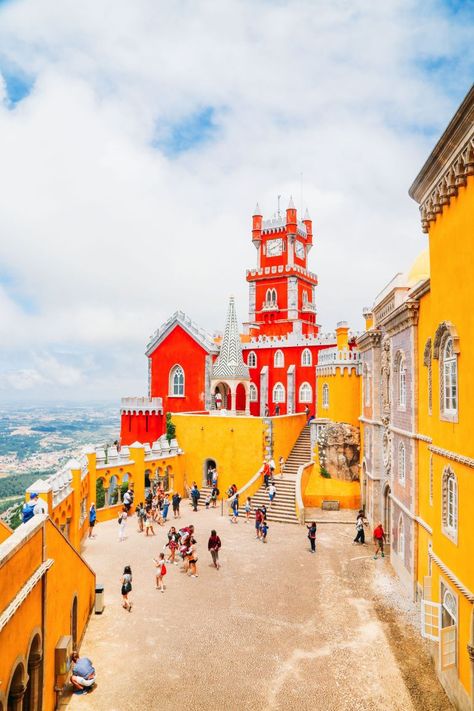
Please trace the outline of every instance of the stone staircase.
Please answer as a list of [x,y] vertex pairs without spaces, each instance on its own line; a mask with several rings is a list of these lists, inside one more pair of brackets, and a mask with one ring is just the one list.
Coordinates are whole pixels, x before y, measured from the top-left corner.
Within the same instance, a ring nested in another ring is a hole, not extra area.
[[[267,510],[267,520],[272,521],[298,524],[295,505],[295,491],[298,468],[311,460],[310,428],[306,425],[301,432],[285,464],[283,478],[276,472],[274,482],[276,489],[276,494],[271,508],[267,491],[263,484],[251,498],[252,516],[254,519],[254,510],[265,503]],[[204,507],[207,496],[212,491],[212,487],[200,486],[200,497],[197,507]],[[245,517],[245,492],[240,498],[239,516]],[[226,501],[224,505],[228,508]]]
[[296,479],[296,477],[299,466],[305,464],[311,460],[311,452],[310,429],[309,425],[306,425],[301,432],[290,454],[285,463],[284,470],[284,477],[289,479],[293,478]]

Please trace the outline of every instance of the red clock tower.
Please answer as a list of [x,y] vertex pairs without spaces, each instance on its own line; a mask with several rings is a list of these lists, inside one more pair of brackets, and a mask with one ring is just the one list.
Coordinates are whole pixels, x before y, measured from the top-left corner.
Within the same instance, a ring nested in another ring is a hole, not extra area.
[[317,281],[316,275],[307,269],[307,258],[312,245],[312,223],[307,211],[302,221],[297,219],[297,211],[290,197],[285,219],[279,215],[273,219],[263,220],[258,203],[253,216],[252,241],[258,252],[257,268],[248,270],[246,278],[249,285],[249,321],[250,333],[269,336],[285,336],[290,334],[316,336],[319,330],[316,323],[315,288]]

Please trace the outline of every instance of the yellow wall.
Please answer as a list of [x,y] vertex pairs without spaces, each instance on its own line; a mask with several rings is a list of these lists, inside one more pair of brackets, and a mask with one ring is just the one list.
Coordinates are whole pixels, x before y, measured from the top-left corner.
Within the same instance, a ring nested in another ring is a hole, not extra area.
[[[267,426],[262,418],[240,416],[236,417],[180,414],[176,413],[173,417],[180,446],[184,451],[186,484],[190,487],[195,480],[199,487],[205,478],[204,463],[207,458],[216,461],[219,477],[218,485],[222,496],[234,482],[238,489],[242,488],[262,466],[265,457]],[[286,459],[305,424],[306,419],[304,414],[297,414],[272,418],[272,424],[275,462],[278,468],[278,460],[281,455]],[[249,491],[249,495],[261,485],[261,481]]]
[[8,537],[11,535],[12,531],[9,526],[0,519],[0,543],[2,543]]
[[[418,432],[432,438],[432,446],[474,459],[474,440],[472,436],[472,410],[474,399],[474,318],[472,306],[474,299],[474,287],[472,279],[472,238],[474,207],[474,176],[470,176],[466,187],[461,187],[457,197],[452,198],[429,228],[430,266],[430,293],[421,298],[418,327],[418,367],[419,377]],[[428,570],[427,542],[431,541],[434,552],[468,589],[474,590],[473,542],[474,538],[474,469],[439,453],[433,453],[433,504],[429,503],[429,487],[430,453],[428,443],[420,442],[418,449],[418,508],[420,517],[433,529],[432,537],[419,526],[418,563],[418,580],[421,585]],[[426,341],[430,337],[433,344],[437,328],[444,320],[452,323],[459,337],[458,374],[458,422],[447,422],[440,418],[440,361],[432,358],[432,414],[428,414],[428,372],[422,361]],[[458,667],[459,679],[466,692],[470,694],[470,667],[466,648],[470,631],[472,606],[450,582],[446,581],[458,598]],[[458,485],[458,539],[455,543],[442,532],[442,483],[443,469],[448,466],[455,472]],[[432,599],[440,602],[440,584],[443,574],[433,562],[432,571]]]
[[[345,369],[342,373],[338,367],[335,374],[331,375],[318,375],[317,380],[317,418],[327,418],[335,422],[345,422],[357,427],[359,427],[360,406],[360,376],[353,370],[349,373]],[[329,388],[329,407],[324,409],[323,404],[322,389],[324,384],[327,384]]]
[[303,494],[303,500],[306,507],[321,507],[322,501],[339,501],[340,508],[356,509],[360,509],[360,487],[359,482],[351,482],[333,479],[325,478],[321,476],[314,466]]
[[[0,633],[0,693],[7,694],[11,677],[18,661],[22,661],[26,670],[30,645],[37,632],[44,638],[43,709],[50,711],[55,707],[54,649],[60,636],[71,634],[71,613],[74,596],[78,599],[77,617],[78,641],[82,637],[94,602],[95,586],[95,576],[79,555],[50,520],[34,517],[25,527],[20,526],[12,536],[0,546],[0,579],[9,583],[0,587],[0,611],[6,608],[44,560],[52,559],[53,563],[43,578],[45,585],[40,581],[34,586]],[[43,602],[43,591],[47,594]],[[44,607],[44,628],[42,623]]]

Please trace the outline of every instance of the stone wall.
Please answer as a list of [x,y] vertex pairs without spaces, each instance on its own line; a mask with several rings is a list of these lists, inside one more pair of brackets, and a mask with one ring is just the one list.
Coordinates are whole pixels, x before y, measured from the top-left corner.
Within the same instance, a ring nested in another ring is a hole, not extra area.
[[359,472],[360,452],[360,436],[359,429],[347,423],[329,423],[322,432],[319,439],[319,456],[322,468],[326,470],[331,478],[347,481],[359,481],[360,476]]

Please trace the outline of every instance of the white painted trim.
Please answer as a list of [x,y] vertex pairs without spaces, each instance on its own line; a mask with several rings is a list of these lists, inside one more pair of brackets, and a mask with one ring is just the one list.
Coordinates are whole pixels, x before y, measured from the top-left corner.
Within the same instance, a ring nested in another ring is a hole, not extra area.
[[50,558],[41,564],[22,587],[0,616],[0,632],[1,632],[36,585],[47,571],[54,564],[54,559]]

